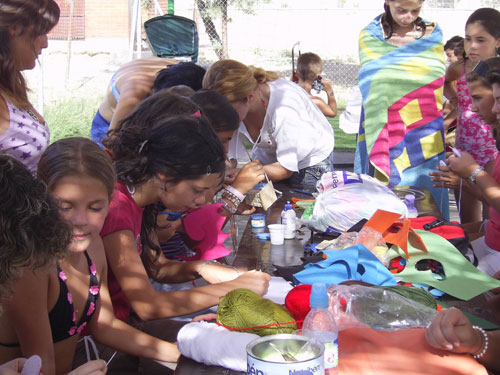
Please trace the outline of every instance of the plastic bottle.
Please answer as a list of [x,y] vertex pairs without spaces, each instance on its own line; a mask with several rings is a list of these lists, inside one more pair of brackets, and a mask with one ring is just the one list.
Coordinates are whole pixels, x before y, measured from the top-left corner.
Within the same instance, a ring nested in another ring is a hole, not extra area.
[[408,211],[408,218],[415,218],[418,216],[418,212],[415,206],[415,196],[411,194],[406,194],[405,197],[404,202],[407,207]]
[[303,324],[302,333],[303,335],[314,338],[324,344],[325,348],[324,355],[325,371],[325,375],[329,375],[338,374],[338,330],[333,315],[328,309],[329,302],[325,284],[321,283],[314,283],[312,287],[310,298],[310,304],[311,310],[306,316]]
[[296,215],[289,201],[285,205],[283,210],[281,213],[281,224],[285,224],[285,228],[284,239],[291,239],[295,238],[296,232]]

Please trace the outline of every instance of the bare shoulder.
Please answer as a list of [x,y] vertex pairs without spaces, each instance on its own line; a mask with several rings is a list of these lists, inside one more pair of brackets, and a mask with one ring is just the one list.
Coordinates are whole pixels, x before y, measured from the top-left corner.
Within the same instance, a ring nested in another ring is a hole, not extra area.
[[3,97],[0,94],[0,135],[4,134],[7,130],[9,126],[10,122],[10,117],[7,105]]
[[92,261],[95,265],[99,275],[102,275],[107,265],[106,255],[105,250],[102,239],[99,237],[94,240],[91,245],[87,251]]
[[446,72],[446,81],[453,81],[458,79],[461,75],[463,67],[463,62],[461,61],[456,61],[458,62],[451,63],[447,69]]

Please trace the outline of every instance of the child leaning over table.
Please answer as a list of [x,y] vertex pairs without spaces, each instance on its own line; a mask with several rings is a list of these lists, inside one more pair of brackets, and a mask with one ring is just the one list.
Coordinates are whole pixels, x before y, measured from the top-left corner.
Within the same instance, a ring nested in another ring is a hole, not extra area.
[[[332,81],[321,76],[323,68],[323,63],[321,58],[316,54],[309,52],[300,55],[297,61],[297,75],[299,80],[298,83],[310,96],[313,101],[325,116],[330,117],[337,117],[337,105],[332,86]],[[322,90],[326,92],[327,96],[327,103],[320,97],[313,95],[311,91],[315,82],[318,84],[322,84]]]

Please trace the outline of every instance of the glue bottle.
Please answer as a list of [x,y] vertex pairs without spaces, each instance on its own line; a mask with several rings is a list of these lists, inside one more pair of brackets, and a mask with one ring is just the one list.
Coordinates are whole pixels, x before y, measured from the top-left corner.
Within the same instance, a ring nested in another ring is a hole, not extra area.
[[283,210],[281,213],[281,224],[285,225],[284,239],[291,239],[295,238],[296,232],[296,215],[289,201],[285,205]]
[[412,194],[406,194],[405,197],[404,202],[407,207],[408,213],[408,218],[415,218],[418,216],[418,212],[415,206],[415,196]]
[[326,285],[322,283],[314,283],[311,290],[310,303],[311,310],[306,316],[303,324],[302,333],[305,336],[312,337],[324,344],[325,349],[324,352],[325,375],[329,375],[338,374],[338,329],[334,318],[332,314],[328,309],[329,303],[328,295],[326,291]]

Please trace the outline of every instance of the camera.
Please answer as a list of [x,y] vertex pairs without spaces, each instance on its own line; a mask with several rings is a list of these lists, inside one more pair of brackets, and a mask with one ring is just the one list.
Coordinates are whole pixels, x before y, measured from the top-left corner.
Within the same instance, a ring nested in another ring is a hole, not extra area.
[[318,95],[324,88],[324,84],[321,82],[322,78],[323,77],[319,76],[312,82],[312,87],[317,93]]

